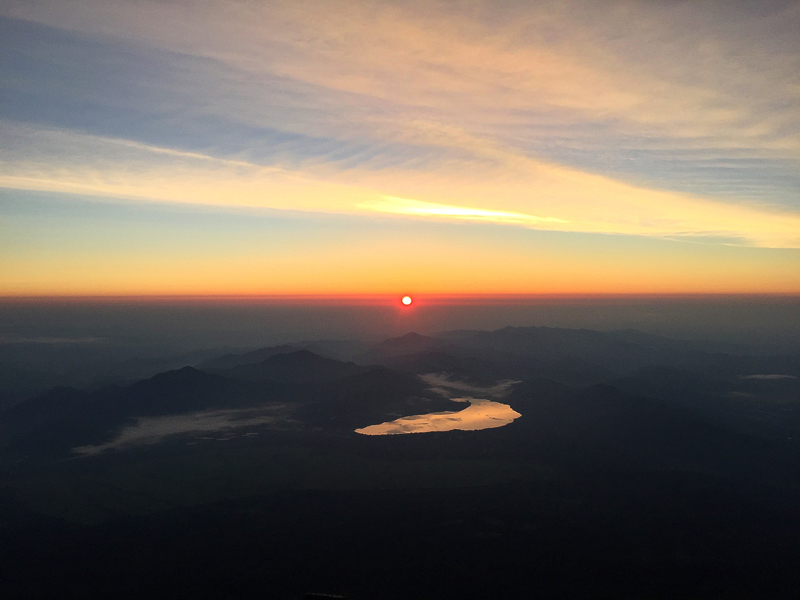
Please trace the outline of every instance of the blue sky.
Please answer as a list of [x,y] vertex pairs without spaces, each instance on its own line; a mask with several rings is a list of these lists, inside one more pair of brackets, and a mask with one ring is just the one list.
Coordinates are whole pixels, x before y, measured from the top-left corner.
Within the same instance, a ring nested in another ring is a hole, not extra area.
[[[65,0],[4,3],[0,10],[0,194],[4,213],[0,294],[132,292],[333,293],[335,286],[295,275],[300,255],[340,263],[343,293],[366,293],[413,287],[435,292],[596,292],[800,291],[800,4],[796,2],[558,2],[178,2]],[[275,264],[275,278],[267,282],[247,270],[202,286],[197,274],[176,286],[172,270],[125,278],[108,274],[133,260],[132,247],[153,247],[198,273],[208,260]],[[508,281],[544,248],[548,257],[545,280]],[[479,277],[453,276],[458,255],[483,269]],[[671,285],[658,285],[641,273],[648,261],[660,265]],[[70,258],[70,285],[56,276],[55,264]],[[609,287],[593,275],[598,260]],[[253,235],[264,237],[261,244],[245,244]],[[370,268],[357,268],[358,251]],[[80,251],[94,247],[105,259]]]

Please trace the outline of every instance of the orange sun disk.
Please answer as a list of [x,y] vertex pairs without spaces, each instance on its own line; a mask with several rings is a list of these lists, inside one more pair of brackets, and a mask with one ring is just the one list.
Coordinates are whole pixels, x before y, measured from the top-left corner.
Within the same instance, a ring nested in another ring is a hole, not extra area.
[[404,296],[401,300],[402,303],[407,306],[411,304],[412,302],[412,298],[409,296]]

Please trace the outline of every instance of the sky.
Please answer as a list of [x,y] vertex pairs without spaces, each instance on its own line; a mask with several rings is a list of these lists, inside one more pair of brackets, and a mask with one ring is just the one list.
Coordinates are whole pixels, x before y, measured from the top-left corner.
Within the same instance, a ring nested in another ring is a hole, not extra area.
[[121,295],[603,294],[800,294],[800,2],[569,2],[472,1],[454,2],[79,0],[0,2],[0,296]]

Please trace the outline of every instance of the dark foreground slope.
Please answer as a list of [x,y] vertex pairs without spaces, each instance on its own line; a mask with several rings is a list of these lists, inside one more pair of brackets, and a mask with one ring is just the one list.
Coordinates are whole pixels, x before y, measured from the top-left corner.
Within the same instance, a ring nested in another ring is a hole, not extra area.
[[609,473],[565,481],[520,482],[480,487],[420,490],[293,491],[112,520],[97,526],[79,528],[45,520],[6,532],[0,546],[0,572],[7,597],[24,598],[282,598],[298,600],[311,591],[345,594],[352,599],[618,598],[794,598],[798,589],[797,518],[776,512],[760,490],[737,486],[723,479],[689,473]]
[[[484,350],[457,345],[475,333],[442,343],[415,336],[381,345],[373,355],[394,368],[332,361],[304,352],[225,358],[224,365],[170,372],[127,388],[108,388],[105,396],[61,389],[4,415],[14,443],[0,454],[0,594],[17,598],[301,598],[310,591],[344,594],[353,599],[450,598],[795,598],[800,590],[800,429],[791,423],[798,404],[792,358],[715,357],[688,347],[689,363],[669,343],[628,334],[615,341],[585,333],[569,334],[559,343],[554,332],[511,331],[488,337]],[[354,434],[354,428],[407,414],[462,407],[432,393],[413,373],[461,369],[473,383],[515,375],[519,380],[502,399],[523,416],[497,429],[373,437]],[[187,432],[150,444],[118,448],[76,459],[68,448],[89,431],[111,431],[139,418],[222,410],[246,410],[271,403],[292,408],[286,420],[221,431]],[[630,351],[627,366],[599,357],[616,343],[658,345],[652,364]],[[25,458],[25,452],[60,432],[72,434],[48,455]],[[568,367],[585,380],[581,385],[541,377],[542,369]],[[756,413],[729,408],[732,401],[760,407]],[[531,340],[542,334],[550,350],[539,352]],[[593,381],[605,369],[613,372],[604,382]],[[596,341],[582,355],[582,340]]]

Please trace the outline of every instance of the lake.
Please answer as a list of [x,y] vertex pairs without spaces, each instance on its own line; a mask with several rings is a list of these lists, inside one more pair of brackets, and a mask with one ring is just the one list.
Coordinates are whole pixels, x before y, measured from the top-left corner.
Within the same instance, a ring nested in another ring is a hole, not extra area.
[[369,435],[387,435],[457,430],[477,430],[500,427],[504,426],[521,416],[508,405],[486,399],[465,397],[463,398],[453,398],[454,401],[469,402],[470,406],[460,411],[439,412],[405,417],[355,430],[358,434]]

